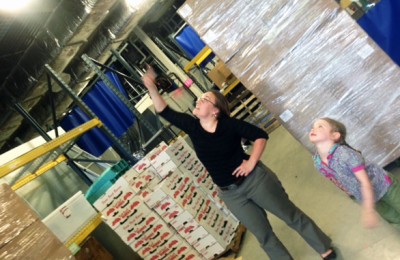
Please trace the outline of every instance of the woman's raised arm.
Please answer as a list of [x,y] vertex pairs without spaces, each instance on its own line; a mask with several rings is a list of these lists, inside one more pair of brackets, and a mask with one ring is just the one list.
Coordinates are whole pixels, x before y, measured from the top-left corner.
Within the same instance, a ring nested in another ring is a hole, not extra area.
[[155,83],[156,83],[155,78],[156,80],[156,74],[154,70],[151,66],[148,66],[147,69],[146,73],[142,76],[142,80],[145,86],[148,90],[156,111],[158,113],[164,110],[167,105],[167,104],[163,98],[158,91],[157,87]]

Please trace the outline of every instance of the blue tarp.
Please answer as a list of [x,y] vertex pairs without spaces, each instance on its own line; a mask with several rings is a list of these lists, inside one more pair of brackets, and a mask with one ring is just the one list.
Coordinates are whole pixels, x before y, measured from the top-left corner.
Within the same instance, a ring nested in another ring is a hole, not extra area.
[[394,62],[400,65],[400,32],[399,28],[400,24],[400,0],[381,0],[375,7],[371,9],[361,18],[357,21],[360,25],[379,46],[392,58]]
[[[135,121],[135,116],[126,105],[122,102],[118,96],[101,81],[98,81],[92,88],[82,99],[84,102],[116,137],[121,137]],[[79,147],[95,156],[99,156],[105,152],[112,144],[112,142],[101,130],[96,128],[91,130],[80,138],[77,144]],[[78,107],[74,107],[68,115],[64,117],[60,124],[66,132],[90,120],[90,118]],[[123,86],[116,75],[110,72],[106,74],[108,77],[121,92],[123,95],[127,96]]]
[[[205,46],[204,42],[201,39],[198,35],[190,26],[186,26],[175,38],[178,43],[186,53],[190,59],[193,59]],[[208,62],[215,56],[212,54],[201,64],[205,64]]]

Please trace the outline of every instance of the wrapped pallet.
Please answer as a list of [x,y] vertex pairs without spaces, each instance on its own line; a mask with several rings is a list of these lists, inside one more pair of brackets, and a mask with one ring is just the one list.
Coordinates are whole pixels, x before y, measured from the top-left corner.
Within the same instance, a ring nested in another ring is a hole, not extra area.
[[0,228],[1,232],[0,243],[0,259],[74,259],[71,253],[51,231],[41,221],[33,210],[6,184],[2,184],[0,187]]
[[[320,117],[328,116],[343,122],[348,128],[348,142],[354,147],[362,151],[366,158],[382,166],[386,165],[400,156],[400,92],[398,88],[400,77],[400,69],[359,26],[355,21],[332,0],[315,1],[311,0],[237,1],[226,0],[221,1],[189,0],[177,12],[196,30],[207,45],[222,59],[237,78],[262,101],[265,107],[277,116],[288,131],[312,152],[313,148],[308,139],[308,133],[314,120]],[[210,17],[206,23],[201,20]]]

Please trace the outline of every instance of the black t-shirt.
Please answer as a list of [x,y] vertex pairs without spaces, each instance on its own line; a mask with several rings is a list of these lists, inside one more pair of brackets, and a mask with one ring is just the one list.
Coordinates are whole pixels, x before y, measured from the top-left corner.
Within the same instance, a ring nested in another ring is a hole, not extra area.
[[210,133],[204,130],[201,125],[199,119],[187,114],[175,111],[167,106],[163,111],[159,113],[165,119],[188,134],[194,146],[195,152],[210,174],[214,182],[221,187],[229,185],[236,182],[236,177],[232,175],[233,171],[241,164],[244,159],[248,159],[249,155],[245,153],[241,145],[241,139],[245,138],[251,141],[261,138],[268,139],[268,134],[261,129],[249,123],[233,118],[227,117],[219,118],[215,133]]

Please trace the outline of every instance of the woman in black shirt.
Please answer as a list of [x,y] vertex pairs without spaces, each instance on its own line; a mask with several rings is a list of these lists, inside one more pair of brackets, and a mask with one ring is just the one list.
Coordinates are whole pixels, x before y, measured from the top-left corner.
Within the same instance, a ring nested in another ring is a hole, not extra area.
[[[266,132],[255,126],[246,122],[230,117],[228,102],[222,94],[216,91],[206,92],[199,98],[193,111],[193,116],[175,111],[170,108],[159,93],[155,83],[156,74],[150,67],[142,79],[154,104],[155,110],[168,121],[188,134],[194,146],[195,152],[208,171],[213,180],[219,187],[219,195],[231,211],[256,237],[267,254],[273,259],[292,259],[288,251],[274,233],[269,223],[265,210],[269,211],[281,219],[300,234],[310,246],[320,253],[323,259],[334,259],[335,253],[330,247],[331,241],[315,224],[312,220],[297,208],[289,199],[276,175],[259,160],[264,150],[268,136]],[[246,154],[240,144],[243,137],[253,142],[253,148],[250,155]]]

